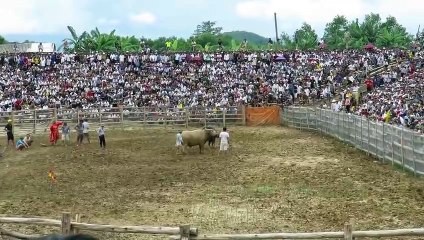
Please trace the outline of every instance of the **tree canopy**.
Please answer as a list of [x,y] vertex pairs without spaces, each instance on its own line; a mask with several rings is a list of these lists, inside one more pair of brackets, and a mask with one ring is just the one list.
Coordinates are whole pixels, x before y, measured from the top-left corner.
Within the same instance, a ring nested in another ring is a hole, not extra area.
[[[280,38],[280,42],[271,44],[263,41],[261,43],[248,40],[247,44],[243,43],[238,33],[236,38],[230,34],[222,33],[222,27],[219,27],[215,21],[205,21],[198,25],[191,36],[187,39],[170,36],[151,39],[139,38],[135,36],[117,36],[114,31],[107,33],[100,32],[98,28],[89,31],[85,31],[78,35],[72,27],[68,26],[70,35],[63,47],[70,51],[79,51],[83,52],[96,51],[108,52],[121,51],[127,51],[131,52],[138,51],[145,47],[161,51],[188,51],[192,50],[201,51],[214,51],[219,49],[228,51],[232,51],[241,49],[250,50],[285,49],[292,50],[296,49],[303,50],[308,50],[317,49],[320,45],[320,39],[328,49],[360,49],[369,42],[378,47],[395,48],[409,48],[412,44],[413,36],[406,31],[405,27],[398,23],[396,17],[390,16],[383,21],[379,14],[373,13],[365,15],[364,20],[360,23],[358,19],[353,20],[349,20],[344,16],[336,15],[332,21],[326,24],[322,38],[319,38],[317,34],[311,25],[305,22],[291,35],[282,31]],[[424,33],[417,33],[416,40],[419,42],[424,40]],[[250,36],[255,35],[244,32],[246,36]]]

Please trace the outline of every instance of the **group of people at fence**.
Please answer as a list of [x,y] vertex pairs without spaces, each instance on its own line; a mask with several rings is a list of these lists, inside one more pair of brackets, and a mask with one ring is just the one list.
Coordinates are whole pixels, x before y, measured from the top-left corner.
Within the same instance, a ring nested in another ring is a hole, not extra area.
[[[109,108],[120,106],[129,107],[155,107],[163,109],[203,107],[207,109],[221,111],[227,107],[241,104],[256,106],[273,103],[284,105],[315,102],[321,99],[330,99],[339,95],[338,89],[342,89],[341,101],[348,99],[342,106],[351,107],[354,113],[361,113],[362,97],[353,98],[348,96],[365,84],[366,74],[373,69],[409,59],[408,68],[415,68],[407,73],[411,76],[420,66],[415,62],[421,62],[423,54],[404,50],[388,50],[368,51],[346,50],[345,51],[293,52],[232,52],[202,53],[94,53],[90,54],[38,53],[17,53],[0,56],[0,110],[6,111],[32,109],[45,109],[52,107],[59,109],[72,108],[88,109]],[[390,70],[399,74],[389,81],[383,80],[383,86],[393,83],[402,85],[401,77],[403,68]],[[381,81],[375,77],[371,79],[374,89]],[[411,79],[416,79],[420,75],[414,74]],[[369,100],[364,93],[364,100]],[[412,126],[417,125],[414,120]]]
[[[49,127],[50,134],[49,135],[49,143],[53,146],[57,144],[61,138],[63,145],[69,145],[70,139],[71,129],[67,122],[60,121],[53,119]],[[27,133],[25,137],[21,136],[17,139],[16,144],[14,142],[15,140],[13,132],[13,122],[10,118],[4,128],[6,132],[7,142],[7,146],[12,146],[15,144],[16,149],[21,151],[30,147],[34,141],[31,133]],[[76,140],[76,145],[77,147],[83,144],[83,140],[86,139],[88,143],[91,143],[89,134],[90,126],[86,119],[78,122],[74,129],[75,129],[77,137]],[[96,131],[98,135],[101,150],[106,148],[105,130],[104,124],[102,124]],[[40,144],[43,146],[48,146],[45,144]]]

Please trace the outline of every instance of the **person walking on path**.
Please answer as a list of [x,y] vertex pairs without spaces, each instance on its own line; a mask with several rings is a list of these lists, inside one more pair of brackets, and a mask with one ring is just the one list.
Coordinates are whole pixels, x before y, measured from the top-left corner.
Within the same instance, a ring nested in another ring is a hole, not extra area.
[[220,149],[218,155],[222,150],[225,154],[228,150],[229,144],[229,140],[230,136],[228,132],[227,131],[226,127],[224,127],[222,132],[219,134],[220,142]]
[[5,126],[5,128],[4,128],[7,133],[7,145],[8,147],[10,142],[11,142],[13,147],[15,144],[14,140],[13,129],[12,121],[13,120],[9,119],[7,124]]
[[100,145],[101,148],[104,149],[106,148],[105,133],[104,125],[101,125],[101,126],[97,131],[99,139]]

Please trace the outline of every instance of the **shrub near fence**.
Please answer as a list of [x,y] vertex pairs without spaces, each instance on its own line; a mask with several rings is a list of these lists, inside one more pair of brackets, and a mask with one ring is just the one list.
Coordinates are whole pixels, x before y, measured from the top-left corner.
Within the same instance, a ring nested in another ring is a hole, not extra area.
[[288,107],[283,110],[282,119],[283,123],[301,129],[316,130],[340,139],[342,141],[349,143],[362,150],[380,159],[384,162],[389,162],[393,165],[399,165],[405,170],[413,171],[415,175],[424,175],[424,136],[409,129],[383,123],[371,121],[367,118],[341,112],[335,112],[331,110],[300,107]]
[[[61,121],[64,121],[71,125],[71,129],[80,119],[86,119],[94,126],[102,124],[110,128],[121,128],[155,126],[184,128],[209,126],[220,127],[227,125],[245,125],[245,110],[244,106],[233,106],[223,110],[211,110],[203,108],[190,108],[184,109],[168,108],[130,107],[78,109],[53,109],[27,110],[8,112],[0,112],[1,119],[0,124],[6,125],[8,119],[13,119],[15,134],[38,133],[48,131],[51,121],[55,118]],[[0,131],[1,135],[5,135],[5,131]]]

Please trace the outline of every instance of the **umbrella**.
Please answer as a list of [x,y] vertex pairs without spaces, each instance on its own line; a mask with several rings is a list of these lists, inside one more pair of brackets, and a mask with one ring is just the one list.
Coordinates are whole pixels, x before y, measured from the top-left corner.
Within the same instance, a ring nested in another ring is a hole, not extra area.
[[284,61],[287,59],[285,57],[281,55],[277,55],[275,59],[277,61]]
[[368,43],[368,44],[364,46],[364,49],[370,50],[375,48],[373,44],[372,43]]

